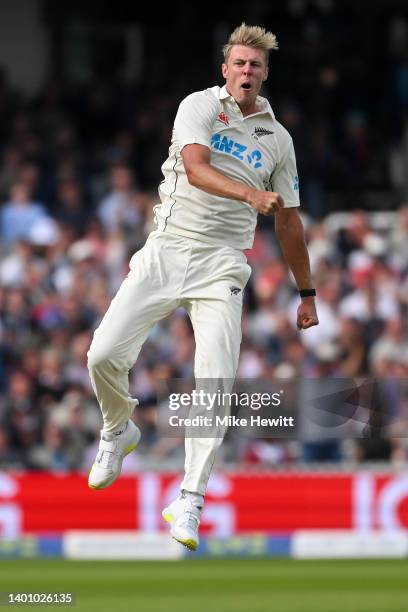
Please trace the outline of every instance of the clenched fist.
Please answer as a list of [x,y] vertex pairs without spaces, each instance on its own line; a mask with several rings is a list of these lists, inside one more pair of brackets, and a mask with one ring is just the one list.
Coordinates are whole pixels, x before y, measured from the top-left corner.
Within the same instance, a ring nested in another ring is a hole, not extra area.
[[299,330],[306,329],[319,324],[314,298],[306,298],[302,300],[302,301],[297,310],[297,326]]
[[251,191],[249,200],[248,201],[249,204],[260,213],[267,216],[271,215],[277,212],[284,207],[284,202],[282,198],[279,193],[275,192],[270,192],[258,190],[254,190]]

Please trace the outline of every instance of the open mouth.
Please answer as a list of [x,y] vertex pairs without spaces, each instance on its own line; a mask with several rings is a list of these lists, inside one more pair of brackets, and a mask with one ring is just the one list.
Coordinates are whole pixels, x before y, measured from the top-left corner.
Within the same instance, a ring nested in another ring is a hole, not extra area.
[[245,82],[241,84],[241,88],[247,91],[251,89],[251,84],[249,82]]

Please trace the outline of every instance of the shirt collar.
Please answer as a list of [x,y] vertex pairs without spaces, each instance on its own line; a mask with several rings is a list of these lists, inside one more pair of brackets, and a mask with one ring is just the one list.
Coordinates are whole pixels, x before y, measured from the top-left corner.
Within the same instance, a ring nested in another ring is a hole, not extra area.
[[[273,120],[275,120],[275,116],[269,102],[266,98],[257,95],[257,105],[261,108],[258,112],[270,114]],[[219,93],[219,99],[222,100],[229,98],[234,101],[233,97],[229,93],[226,88],[226,84],[220,88]]]

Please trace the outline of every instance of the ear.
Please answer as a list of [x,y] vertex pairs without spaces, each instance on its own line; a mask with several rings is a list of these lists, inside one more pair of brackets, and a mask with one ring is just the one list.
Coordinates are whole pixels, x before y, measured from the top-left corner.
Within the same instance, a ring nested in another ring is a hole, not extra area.
[[227,78],[228,72],[228,68],[226,64],[224,62],[221,67],[222,69],[222,74],[224,78]]
[[268,64],[265,68],[264,74],[263,81],[266,81],[268,77],[269,73],[269,68]]

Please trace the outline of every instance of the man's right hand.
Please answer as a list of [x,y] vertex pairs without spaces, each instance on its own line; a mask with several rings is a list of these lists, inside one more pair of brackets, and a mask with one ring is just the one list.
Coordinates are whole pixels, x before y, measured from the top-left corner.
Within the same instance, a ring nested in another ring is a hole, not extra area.
[[251,206],[261,214],[268,216],[273,214],[277,212],[284,207],[284,203],[283,199],[279,193],[275,192],[269,192],[254,189],[250,191],[249,197],[247,201]]

